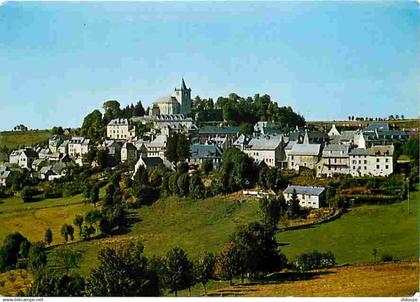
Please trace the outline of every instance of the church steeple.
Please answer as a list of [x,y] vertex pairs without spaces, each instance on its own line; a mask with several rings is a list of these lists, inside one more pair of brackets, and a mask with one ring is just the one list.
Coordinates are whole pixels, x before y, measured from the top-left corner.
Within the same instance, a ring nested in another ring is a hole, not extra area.
[[175,96],[178,101],[180,104],[180,113],[186,115],[190,114],[192,105],[191,94],[191,88],[187,88],[184,78],[182,76],[182,80],[180,89],[175,89]]
[[186,85],[183,76],[182,79],[181,90],[188,90],[188,89]]

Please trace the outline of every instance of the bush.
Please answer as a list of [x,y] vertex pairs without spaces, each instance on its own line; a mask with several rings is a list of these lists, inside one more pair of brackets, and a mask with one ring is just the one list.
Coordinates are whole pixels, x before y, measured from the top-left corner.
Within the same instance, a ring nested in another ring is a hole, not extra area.
[[28,202],[30,202],[34,200],[34,197],[37,192],[33,187],[26,186],[22,189],[21,193],[21,197],[25,203]]
[[381,257],[381,261],[384,262],[391,262],[396,260],[392,255],[388,254],[383,254]]
[[331,251],[325,253],[314,251],[310,253],[304,253],[300,255],[296,258],[295,265],[296,269],[303,271],[316,269],[334,267],[336,264],[335,257]]

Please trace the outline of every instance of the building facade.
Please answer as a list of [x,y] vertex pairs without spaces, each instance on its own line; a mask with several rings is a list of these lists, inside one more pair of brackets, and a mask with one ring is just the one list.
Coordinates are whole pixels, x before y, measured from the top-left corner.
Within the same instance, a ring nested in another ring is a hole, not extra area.
[[129,140],[133,139],[136,135],[135,134],[135,126],[131,124],[129,120],[127,119],[113,119],[115,120],[111,120],[107,126],[107,137],[110,139],[114,139]]
[[291,185],[286,188],[283,192],[284,197],[286,202],[289,203],[295,191],[299,200],[299,204],[301,207],[312,208],[318,208],[322,207],[325,197],[324,195],[325,189],[324,187],[304,186],[297,186]]

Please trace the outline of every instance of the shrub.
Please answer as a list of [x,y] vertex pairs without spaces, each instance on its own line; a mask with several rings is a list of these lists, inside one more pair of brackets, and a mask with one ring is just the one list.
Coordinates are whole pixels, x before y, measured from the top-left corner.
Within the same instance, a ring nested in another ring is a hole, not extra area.
[[311,270],[316,269],[334,267],[336,264],[335,257],[331,251],[325,253],[314,251],[310,253],[304,253],[300,255],[296,258],[295,265],[296,268],[301,271]]
[[391,262],[396,260],[392,255],[388,254],[383,254],[381,257],[381,261],[384,262]]
[[21,197],[25,203],[33,201],[34,197],[34,196],[37,192],[36,191],[33,187],[26,186],[22,189],[21,193]]

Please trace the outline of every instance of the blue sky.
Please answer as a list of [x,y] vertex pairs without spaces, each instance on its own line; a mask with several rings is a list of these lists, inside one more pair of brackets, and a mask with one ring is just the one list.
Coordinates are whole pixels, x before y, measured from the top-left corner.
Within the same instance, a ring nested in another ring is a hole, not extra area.
[[345,119],[348,115],[385,116],[392,114],[417,115],[419,96],[419,8],[417,2],[164,2],[159,3],[137,2],[114,3],[106,2],[61,2],[7,2],[0,6],[0,129],[7,130],[20,123],[36,128],[47,128],[56,125],[71,127],[80,126],[84,116],[108,99],[118,99],[123,106],[141,99],[146,106],[159,96],[171,94],[183,76],[195,95],[214,98],[234,92],[244,96],[267,93],[281,105],[290,105],[309,120],[330,119]]

